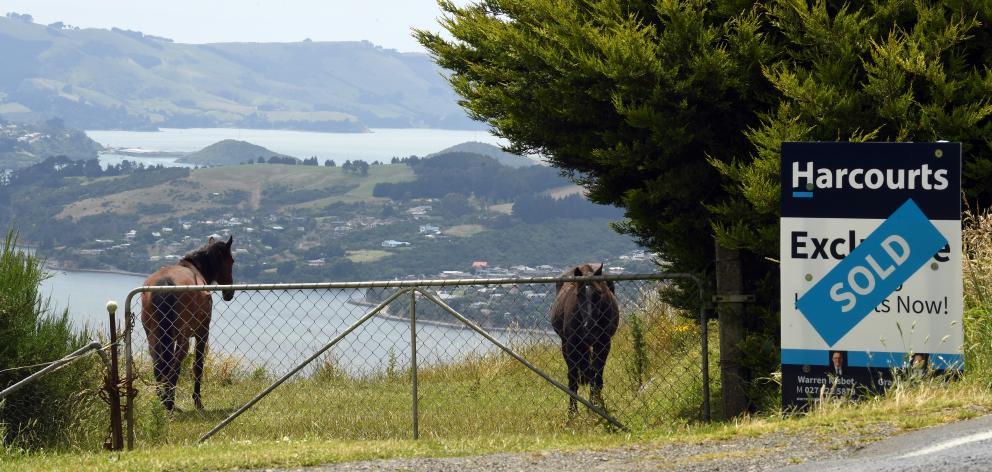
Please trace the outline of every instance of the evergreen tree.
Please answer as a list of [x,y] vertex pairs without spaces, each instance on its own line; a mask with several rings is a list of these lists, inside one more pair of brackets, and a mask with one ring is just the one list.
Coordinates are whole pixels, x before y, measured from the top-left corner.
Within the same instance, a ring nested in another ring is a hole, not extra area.
[[616,228],[636,236],[644,244],[661,253],[672,271],[703,273],[712,271],[712,206],[727,199],[720,175],[708,160],[729,162],[751,150],[744,130],[760,125],[760,114],[771,102],[773,89],[762,74],[762,65],[771,61],[775,51],[764,38],[760,8],[747,2],[675,1],[590,2],[578,7],[570,2],[546,2],[542,0],[485,0],[463,8],[442,0],[441,7],[449,16],[443,23],[453,40],[423,30],[415,33],[441,66],[451,71],[449,79],[473,119],[486,121],[511,144],[508,150],[517,154],[538,153],[569,173],[586,188],[591,201],[625,208],[627,221]]
[[[760,299],[749,319],[744,351],[754,356],[744,361],[757,377],[766,377],[777,365],[777,266],[763,258],[778,253],[779,151],[782,140],[907,141],[957,140],[964,143],[964,182],[968,196],[985,208],[992,202],[992,71],[992,4],[985,0],[960,0],[936,3],[889,0],[851,3],[833,0],[714,1],[710,0],[553,2],[538,0],[485,0],[463,7],[441,0],[446,16],[442,23],[452,39],[426,31],[416,31],[418,39],[450,73],[449,80],[472,118],[486,122],[511,143],[510,152],[539,153],[585,186],[592,201],[624,207],[627,221],[616,228],[633,235],[668,261],[667,270],[712,274],[714,236],[726,247],[745,249],[744,276]],[[671,300],[687,304],[695,294],[684,292]]]

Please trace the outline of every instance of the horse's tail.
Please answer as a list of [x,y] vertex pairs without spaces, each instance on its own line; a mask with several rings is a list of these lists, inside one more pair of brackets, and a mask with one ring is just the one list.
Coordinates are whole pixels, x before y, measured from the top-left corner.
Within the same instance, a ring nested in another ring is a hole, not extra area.
[[[157,292],[151,294],[151,302],[154,312],[154,329],[156,333],[157,346],[150,346],[155,353],[154,365],[156,380],[168,384],[170,379],[177,374],[170,371],[178,367],[173,367],[173,360],[175,353],[174,347],[176,339],[178,316],[178,297],[175,293],[167,292]],[[176,286],[175,282],[170,277],[164,277],[155,283],[155,286]],[[167,398],[167,408],[171,409],[171,398]]]

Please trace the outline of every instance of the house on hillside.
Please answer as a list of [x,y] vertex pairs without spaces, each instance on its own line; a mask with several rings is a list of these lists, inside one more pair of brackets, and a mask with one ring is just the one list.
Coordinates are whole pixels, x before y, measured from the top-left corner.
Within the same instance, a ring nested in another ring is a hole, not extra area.
[[386,240],[381,243],[381,247],[388,248],[395,248],[405,246],[410,246],[410,243],[408,242],[392,240]]
[[432,211],[432,205],[422,205],[420,206],[416,206],[409,209],[406,211],[411,215],[416,217],[419,216],[425,216]]

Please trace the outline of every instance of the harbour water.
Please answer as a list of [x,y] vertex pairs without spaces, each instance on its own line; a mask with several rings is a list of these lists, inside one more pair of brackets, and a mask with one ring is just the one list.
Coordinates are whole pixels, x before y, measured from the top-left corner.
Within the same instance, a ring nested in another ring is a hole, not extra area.
[[[233,302],[224,302],[216,295],[209,343],[212,353],[236,357],[248,368],[262,367],[271,372],[286,372],[365,314],[369,308],[351,303],[364,297],[358,290],[340,290],[332,292],[257,292],[237,294]],[[212,129],[165,129],[155,132],[91,130],[86,132],[92,139],[109,148],[165,152],[193,152],[223,139],[237,139],[263,146],[273,151],[301,158],[316,156],[321,163],[330,158],[340,164],[346,160],[389,161],[392,157],[423,156],[469,140],[500,145],[500,140],[486,132],[436,129],[375,129],[370,133],[322,133],[278,130]],[[43,283],[43,292],[51,298],[53,308],[68,310],[74,326],[107,334],[107,300],[118,302],[118,324],[123,322],[125,298],[131,290],[142,285],[145,277],[112,273],[59,271]],[[328,359],[350,373],[378,372],[409,362],[410,328],[407,321],[375,317],[352,333],[330,352]],[[424,324],[419,329],[419,362],[424,364],[448,362],[471,355],[492,352],[494,348],[474,332],[443,326]],[[125,159],[151,165],[177,166],[176,157],[136,156],[107,153],[100,156],[104,165],[115,164]],[[144,352],[144,332],[139,323],[135,328],[135,352]],[[136,299],[132,304],[133,309],[139,310]]]
[[[246,141],[280,153],[303,159],[315,156],[322,165],[327,158],[339,165],[348,160],[359,160],[389,162],[393,157],[424,156],[464,142],[474,141],[497,145],[504,144],[502,140],[484,131],[433,129],[374,129],[369,133],[325,133],[297,131],[219,128],[167,129],[155,132],[100,130],[87,130],[87,135],[105,147],[117,149],[138,149],[146,151],[191,153],[222,140],[231,139]],[[155,165],[177,166],[176,157],[133,156],[106,152],[100,158],[103,165],[116,164],[125,159]]]
[[[353,303],[365,296],[362,290],[341,290],[274,292],[239,292],[231,302],[225,302],[215,293],[209,347],[214,354],[233,357],[246,369],[262,368],[271,373],[286,372],[311,355],[369,311],[369,307]],[[42,284],[42,293],[50,298],[53,310],[67,309],[74,326],[89,329],[95,340],[97,331],[105,336],[108,330],[107,300],[118,302],[117,324],[123,325],[125,299],[131,290],[144,284],[144,277],[123,274],[79,271],[56,271]],[[343,339],[321,362],[327,361],[353,375],[364,375],[402,367],[409,363],[410,341],[410,324],[405,320],[374,317]],[[470,330],[422,323],[418,325],[418,362],[425,365],[444,363],[496,351],[495,347]],[[139,321],[134,331],[134,349],[143,355],[145,346],[143,329]],[[141,309],[136,296],[131,305],[134,312]],[[507,338],[507,333],[495,332],[496,337]]]

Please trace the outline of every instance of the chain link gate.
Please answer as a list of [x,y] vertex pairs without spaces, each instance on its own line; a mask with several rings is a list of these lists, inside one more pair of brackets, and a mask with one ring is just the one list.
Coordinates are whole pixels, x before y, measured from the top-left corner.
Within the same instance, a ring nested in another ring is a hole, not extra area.
[[[607,422],[624,429],[709,419],[708,335],[702,308],[693,315],[664,306],[657,292],[670,280],[699,281],[689,273],[571,277],[389,281],[349,283],[142,287],[130,291],[125,306],[125,342],[126,378],[141,394],[128,400],[127,431],[129,449],[136,439],[146,442],[185,442],[218,434],[232,440],[326,437],[372,439],[418,436],[450,437],[471,432],[535,433],[557,431],[583,423]],[[166,415],[156,393],[155,369],[139,318],[142,292],[220,291],[225,288],[237,290],[231,303],[214,296],[202,386],[203,411],[195,409],[191,400],[194,340],[186,360],[180,363],[175,412]],[[576,416],[566,412],[570,394],[561,342],[548,320],[558,283],[608,281],[615,287],[620,319],[603,373],[602,408],[589,402],[589,387],[583,385],[575,399],[584,406]]]

